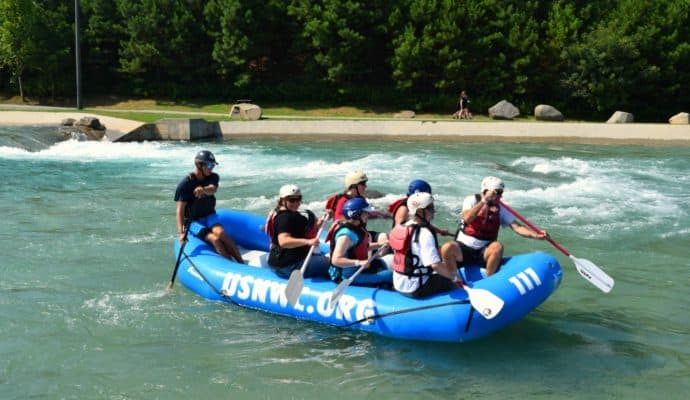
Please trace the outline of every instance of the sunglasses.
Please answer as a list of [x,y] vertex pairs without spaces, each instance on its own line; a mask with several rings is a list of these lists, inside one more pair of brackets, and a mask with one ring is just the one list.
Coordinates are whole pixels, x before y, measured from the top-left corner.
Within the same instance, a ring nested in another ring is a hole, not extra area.
[[208,169],[211,170],[215,168],[216,164],[211,162],[206,162],[205,164]]
[[495,193],[500,196],[501,195],[503,194],[503,190],[495,190]]
[[363,181],[361,182],[357,183],[360,185],[367,186],[367,181]]
[[435,212],[435,208],[433,204],[431,205],[427,207],[426,206],[426,210],[430,211],[431,212]]
[[287,200],[285,201],[292,203],[296,202],[300,202],[302,201],[302,197],[290,197],[285,199]]

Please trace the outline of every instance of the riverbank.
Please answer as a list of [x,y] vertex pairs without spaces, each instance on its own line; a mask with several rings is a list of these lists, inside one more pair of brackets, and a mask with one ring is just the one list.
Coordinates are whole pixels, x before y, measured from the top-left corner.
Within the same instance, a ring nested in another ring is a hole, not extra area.
[[[255,136],[335,136],[358,138],[365,136],[384,136],[392,139],[399,137],[407,139],[437,137],[442,139],[560,142],[589,143],[612,143],[610,142],[661,144],[690,143],[690,125],[679,125],[648,123],[611,124],[601,123],[569,122],[533,122],[507,121],[479,122],[450,120],[446,121],[374,119],[319,119],[281,120],[269,118],[258,121],[220,121],[219,125],[224,137]],[[70,118],[78,119],[87,116],[97,117],[110,133],[121,134],[129,133],[143,124],[138,121],[111,117],[88,112],[70,111],[49,112],[45,111],[0,111],[0,125],[53,125],[58,126],[63,119]]]

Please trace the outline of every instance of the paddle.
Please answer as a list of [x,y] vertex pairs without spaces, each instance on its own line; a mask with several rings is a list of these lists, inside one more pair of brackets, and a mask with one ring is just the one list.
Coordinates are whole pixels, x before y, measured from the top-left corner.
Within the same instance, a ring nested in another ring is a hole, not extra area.
[[[574,263],[579,274],[595,286],[605,293],[607,293],[611,291],[614,285],[614,280],[591,261],[584,259],[580,259],[575,257],[559,244],[549,237],[545,238],[556,248],[571,259]],[[508,211],[529,227],[536,232],[542,232],[524,217],[498,199],[498,203]]]
[[366,262],[366,263],[359,267],[357,271],[353,275],[346,279],[342,280],[334,290],[331,297],[330,301],[332,305],[335,305],[344,292],[351,284],[356,277],[373,262],[373,260],[382,254],[388,247],[388,245],[384,245],[378,249],[376,253],[371,256]]
[[181,243],[180,248],[174,268],[174,270],[171,279],[167,288],[170,290],[173,288],[174,283],[178,270],[180,264],[184,249],[187,243],[187,237],[190,223],[186,223],[184,226],[184,232],[183,243]]
[[486,319],[492,319],[498,315],[504,305],[504,301],[493,293],[485,289],[476,289],[468,286],[461,280],[457,280],[458,284],[467,292],[470,303],[474,309],[475,309]]
[[[287,284],[285,288],[285,295],[290,305],[294,307],[302,291],[304,283],[304,279],[303,276],[314,250],[319,245],[315,245],[310,248],[301,268],[298,270],[293,270],[290,276]],[[327,212],[322,218],[323,221],[315,236],[319,238],[329,216]]]

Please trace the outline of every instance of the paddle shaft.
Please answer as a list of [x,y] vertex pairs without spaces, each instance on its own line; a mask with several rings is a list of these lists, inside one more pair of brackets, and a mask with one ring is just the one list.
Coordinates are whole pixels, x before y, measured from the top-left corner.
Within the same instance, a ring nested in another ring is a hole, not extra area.
[[185,247],[188,241],[187,240],[188,233],[191,221],[184,224],[184,232],[183,241],[180,245],[180,249],[177,258],[168,288],[168,289],[172,289],[179,267],[183,253]]
[[346,279],[340,282],[340,283],[333,292],[331,299],[332,304],[337,301],[354,280],[362,271],[370,266],[374,259],[380,256],[388,246],[384,245],[378,249],[376,253],[371,256],[366,262],[365,264],[361,265],[353,275]]
[[[497,202],[508,211],[524,223],[531,229],[536,232],[540,233],[542,230],[538,228],[524,217],[516,211],[506,204],[499,199],[497,199]],[[560,251],[567,256],[571,256],[571,253],[566,250],[566,249],[549,237],[545,239]]]
[[[310,248],[301,268],[300,269],[300,274],[303,276],[306,269],[314,251],[314,249],[319,245],[317,244],[315,245],[310,247]],[[328,219],[328,213],[325,213],[323,218],[322,216],[323,221],[317,232],[315,236],[317,238],[319,238],[322,232],[326,222]]]

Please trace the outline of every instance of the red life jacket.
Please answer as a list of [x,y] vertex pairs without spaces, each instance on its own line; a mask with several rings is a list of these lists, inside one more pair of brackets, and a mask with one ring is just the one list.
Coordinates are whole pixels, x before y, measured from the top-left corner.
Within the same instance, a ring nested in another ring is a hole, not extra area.
[[[412,254],[411,247],[412,240],[418,241],[419,236],[419,232],[422,226],[417,224],[407,225],[398,224],[389,232],[389,245],[394,252],[393,261],[393,269],[397,272],[412,277],[417,277],[432,274],[432,267],[421,265],[418,256]],[[437,247],[436,235],[434,233],[434,238]]]
[[335,246],[335,240],[333,240],[340,229],[347,228],[356,234],[358,238],[358,242],[352,248],[348,249],[345,256],[348,258],[360,260],[368,260],[369,236],[368,232],[360,227],[340,221],[338,221],[332,225],[327,234],[325,241],[330,243],[330,248],[331,260]]
[[[488,205],[483,207],[474,219],[468,224],[464,224],[463,232],[467,235],[483,240],[493,241],[497,239],[500,227],[500,207],[497,205]],[[475,194],[475,198],[480,201],[481,197],[479,194]]]
[[393,219],[392,226],[394,229],[395,227],[395,216],[398,209],[402,206],[406,206],[407,197],[405,197],[397,200],[392,203],[388,206],[388,210],[391,214]]
[[342,209],[345,202],[350,199],[350,196],[345,193],[338,193],[328,198],[326,204],[326,210],[329,210],[333,216],[333,220],[336,221],[344,219],[344,216],[342,212]]

